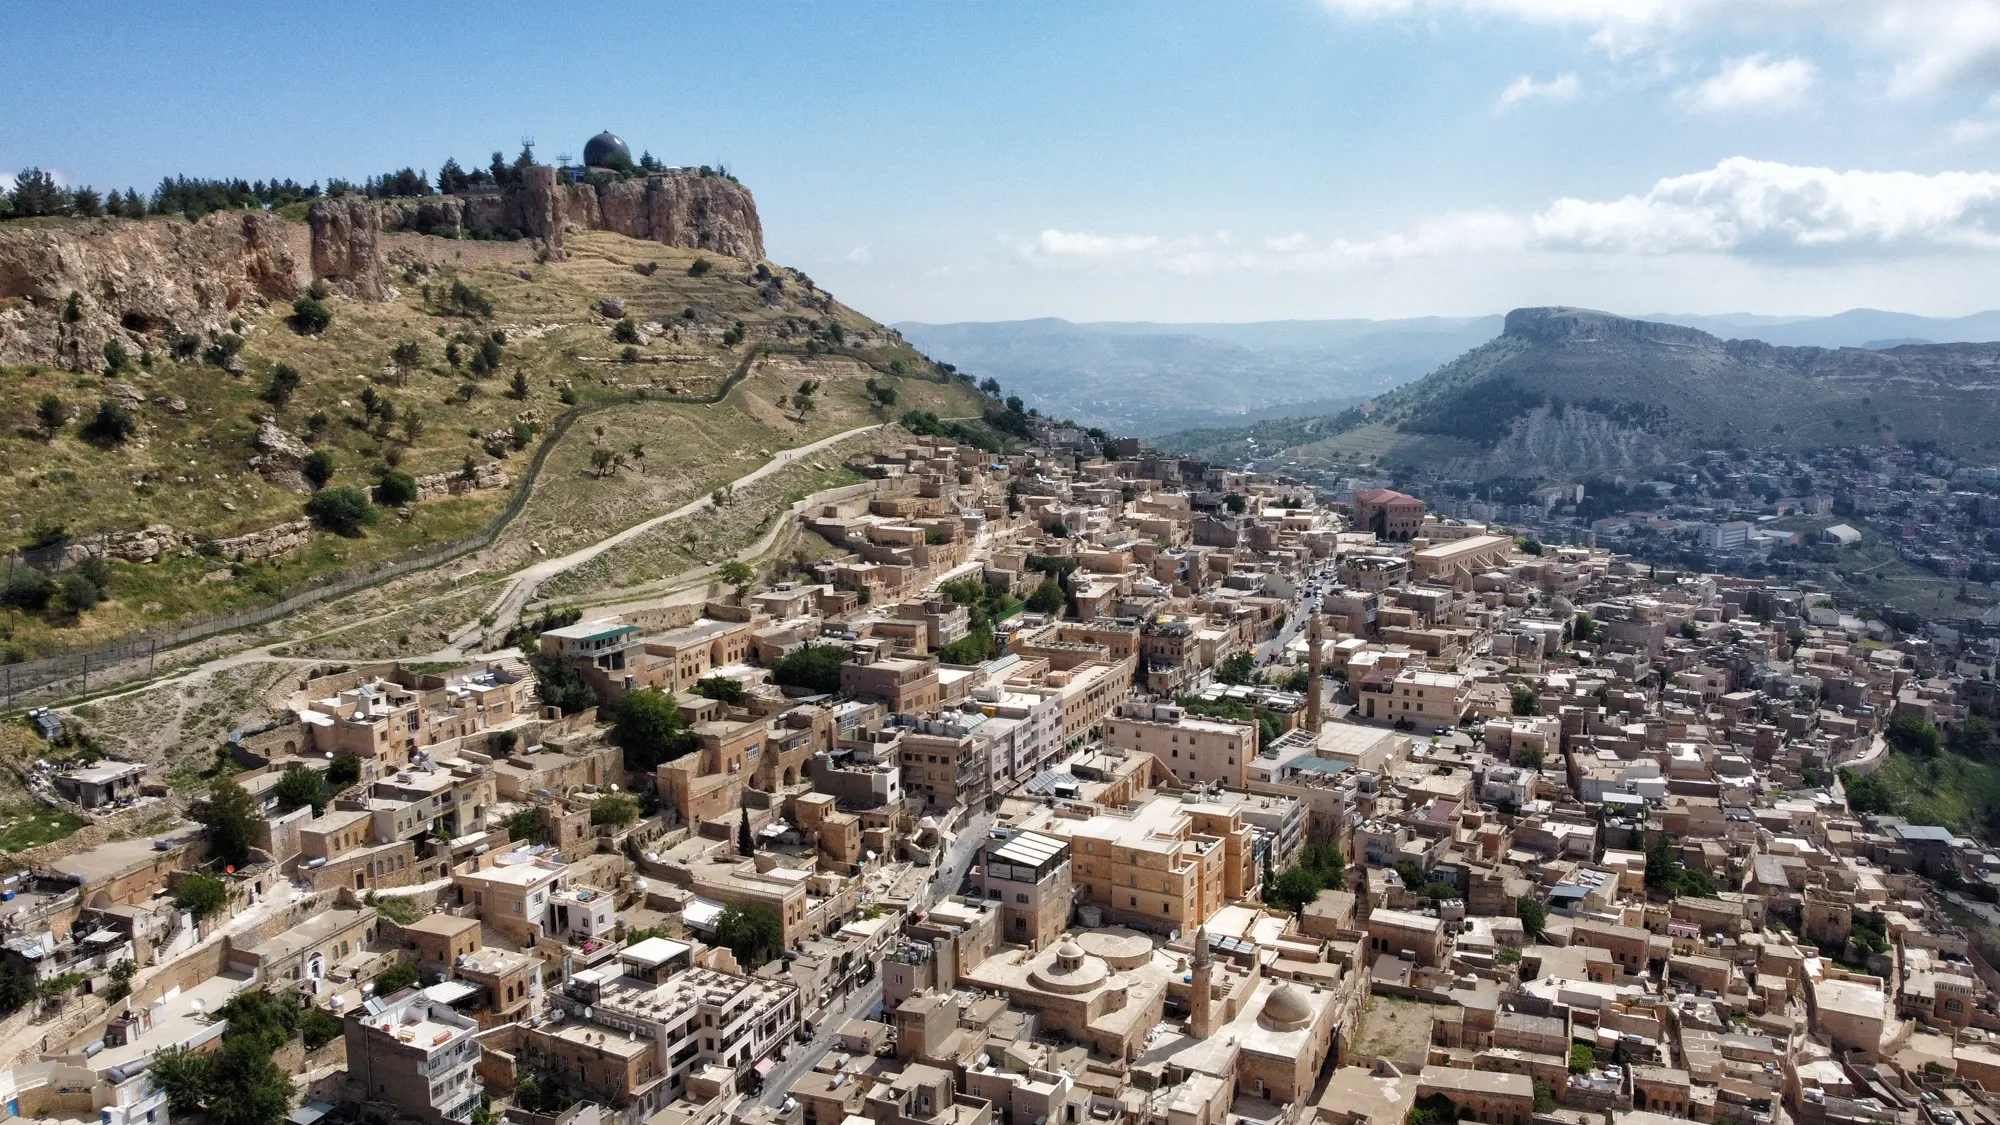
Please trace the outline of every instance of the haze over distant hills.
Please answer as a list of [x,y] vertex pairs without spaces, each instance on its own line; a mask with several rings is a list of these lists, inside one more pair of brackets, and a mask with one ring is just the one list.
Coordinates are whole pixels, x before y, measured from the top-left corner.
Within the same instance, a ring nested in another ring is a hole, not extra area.
[[1770,317],[1744,313],[1709,316],[1658,314],[1638,316],[1633,319],[1693,327],[1723,339],[1755,339],[1779,346],[1856,347],[1879,347],[1910,343],[1951,343],[2000,341],[2000,311],[1987,311],[1956,318],[1936,318],[1879,310],[1859,308],[1824,317]]
[[1149,435],[1180,428],[1336,409],[1415,379],[1498,333],[1501,316],[1396,320],[1283,321],[1231,324],[1077,323],[1051,318],[1024,321],[894,325],[914,347],[982,378],[990,376],[1043,412],[1127,434]]
[[[1182,428],[1223,426],[1328,413],[1418,379],[1501,333],[1502,315],[1474,317],[1229,323],[1073,322],[1057,319],[939,324],[907,322],[894,325],[918,349],[982,378],[990,376],[1043,412],[1146,437]],[[2000,310],[1942,319],[1865,308],[1823,317],[1652,314],[1632,319],[1696,328],[1721,340],[1752,339],[1783,346],[1884,348],[1904,344],[2000,341]]]

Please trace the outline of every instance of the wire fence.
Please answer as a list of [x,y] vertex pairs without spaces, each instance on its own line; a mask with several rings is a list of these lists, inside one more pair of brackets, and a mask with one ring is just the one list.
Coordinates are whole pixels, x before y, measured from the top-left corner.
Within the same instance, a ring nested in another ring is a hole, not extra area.
[[551,450],[581,416],[602,406],[565,412],[553,424],[505,507],[477,534],[398,560],[383,560],[364,569],[313,579],[306,588],[276,603],[197,621],[177,628],[152,632],[112,645],[0,667],[0,707],[9,710],[80,695],[153,676],[160,653],[209,637],[268,623],[318,603],[371,587],[413,572],[435,567],[490,545],[523,508]]

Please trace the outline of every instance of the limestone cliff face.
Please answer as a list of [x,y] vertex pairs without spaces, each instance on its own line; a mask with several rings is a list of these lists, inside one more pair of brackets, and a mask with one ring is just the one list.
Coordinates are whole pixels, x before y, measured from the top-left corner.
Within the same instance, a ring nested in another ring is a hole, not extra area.
[[571,201],[566,211],[573,219],[596,212],[597,221],[588,226],[674,246],[709,251],[752,261],[764,258],[763,235],[753,196],[743,185],[722,177],[680,174],[614,182],[599,187],[581,183],[567,188]]
[[315,201],[308,210],[308,223],[311,233],[310,253],[313,276],[345,295],[367,301],[383,301],[390,287],[387,265],[379,249],[378,236],[382,228],[382,210],[365,197],[345,196]]
[[[520,190],[410,199],[328,201],[375,212],[379,231],[403,231],[447,237],[521,237],[533,239],[555,258],[562,258],[564,229],[606,230],[634,238],[753,261],[764,258],[762,225],[750,190],[730,179],[693,173],[675,173],[604,184],[558,184],[553,167],[530,168]],[[365,223],[351,220],[314,227],[314,273],[338,285],[353,274]],[[334,274],[322,271],[322,238],[328,242],[324,259]]]
[[1595,311],[1571,307],[1532,307],[1511,310],[1505,318],[1502,336],[1544,344],[1654,344],[1704,346],[1716,344],[1715,338],[1699,330],[1676,325],[1631,319]]
[[197,222],[98,220],[42,229],[0,229],[0,364],[57,364],[76,371],[101,368],[105,344],[116,339],[136,356],[143,347],[161,348],[168,333],[220,333],[235,315],[294,299],[300,290],[300,270],[283,219],[261,213],[217,212]]

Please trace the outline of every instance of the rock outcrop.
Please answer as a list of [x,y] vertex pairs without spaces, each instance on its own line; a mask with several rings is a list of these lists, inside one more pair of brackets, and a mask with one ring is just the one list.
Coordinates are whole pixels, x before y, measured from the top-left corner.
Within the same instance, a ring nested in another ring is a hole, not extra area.
[[[559,184],[555,168],[529,168],[519,189],[460,195],[366,201],[355,197],[325,203],[330,213],[334,204],[373,210],[377,230],[473,238],[511,237],[532,239],[554,260],[564,257],[564,229],[606,230],[633,238],[755,261],[764,257],[763,233],[753,196],[743,185],[723,176],[678,172],[599,184]],[[313,225],[314,274],[359,297],[346,281],[356,270],[358,224],[329,221]],[[370,238],[365,245],[380,265],[379,284],[386,287],[387,269]]]
[[572,224],[684,248],[710,251],[745,260],[761,260],[764,255],[763,233],[750,190],[725,177],[681,173],[613,182],[600,186],[577,184],[568,186],[566,212]]
[[510,479],[501,462],[495,460],[476,465],[470,476],[461,471],[427,474],[416,478],[417,500],[422,501],[463,494],[467,492],[508,487]]
[[139,564],[150,564],[184,545],[185,537],[170,525],[154,524],[135,531],[111,533],[23,551],[20,558],[27,564],[46,571],[57,571],[73,567],[93,556]]
[[96,220],[40,229],[0,228],[0,364],[56,364],[76,371],[102,368],[105,344],[117,340],[134,356],[147,347],[161,352],[174,334],[210,335],[228,331],[230,318],[297,297],[301,273],[282,219],[264,213],[231,211],[214,213],[197,222]]
[[270,422],[260,424],[254,443],[259,452],[250,459],[250,466],[267,480],[296,492],[307,493],[311,488],[303,473],[304,462],[311,453],[310,448],[295,436]]
[[564,259],[563,234],[565,223],[562,200],[557,183],[557,170],[547,166],[534,166],[524,170],[521,196],[522,224],[529,236],[537,240],[548,259],[559,261]]
[[[152,524],[135,531],[112,533],[23,552],[24,561],[43,570],[57,571],[76,566],[88,558],[99,557],[136,564],[152,564],[178,550],[196,545],[199,539],[166,524]],[[311,521],[302,517],[275,526],[212,541],[210,545],[224,560],[246,562],[264,561],[304,548],[310,539]]]
[[385,300],[390,288],[388,267],[380,251],[378,236],[382,228],[382,210],[370,199],[352,195],[314,201],[307,212],[311,236],[311,264],[313,276],[345,295],[365,301]]
[[308,544],[312,525],[309,519],[301,518],[282,524],[237,536],[214,540],[212,545],[221,551],[223,558],[234,561],[257,562],[281,556],[303,548]]

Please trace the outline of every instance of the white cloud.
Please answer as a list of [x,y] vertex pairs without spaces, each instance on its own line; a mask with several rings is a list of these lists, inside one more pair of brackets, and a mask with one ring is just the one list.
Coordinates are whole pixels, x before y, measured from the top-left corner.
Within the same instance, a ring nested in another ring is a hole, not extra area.
[[1601,201],[1566,197],[1527,213],[1485,209],[1442,213],[1401,231],[1369,238],[1317,240],[1300,233],[1268,236],[1251,248],[1228,245],[1211,236],[1106,235],[1050,230],[1014,249],[1019,260],[1048,268],[1110,268],[1139,273],[1206,275],[1244,271],[1345,272],[1402,262],[1543,255],[1612,260],[1693,255],[1712,255],[1832,266],[1860,258],[1885,260],[2000,250],[2000,173],[1840,171],[1737,157],[1700,172],[1660,179],[1644,192]]
[[1705,9],[1719,6],[1718,0],[1323,0],[1333,10],[1356,17],[1377,18],[1420,13],[1454,13],[1511,18],[1537,24],[1588,29],[1595,44],[1618,54],[1652,43],[1664,31],[1673,30],[1693,22]]
[[1995,0],[1923,0],[1911,3],[1879,3],[1871,5],[1880,9],[1872,21],[1872,37],[1898,58],[1888,90],[1899,97],[1926,94],[1943,88],[1966,84],[1988,86],[2000,84],[2000,3]]
[[1041,232],[1032,249],[1047,257],[1102,257],[1152,249],[1159,245],[1161,239],[1151,235],[1108,236],[1048,229]]
[[853,246],[844,256],[847,261],[858,264],[867,264],[873,257],[867,244]]
[[0,173],[0,193],[11,192],[15,186],[16,178],[14,174],[10,173]]
[[1580,92],[1581,84],[1576,74],[1567,72],[1545,82],[1538,81],[1529,75],[1520,75],[1506,86],[1496,100],[1495,111],[1503,113],[1526,101],[1540,99],[1555,102],[1566,102],[1574,100]]
[[1817,78],[1816,68],[1811,62],[1797,57],[1773,60],[1764,52],[1725,61],[1718,73],[1699,83],[1683,89],[1678,96],[1684,105],[1699,112],[1721,113],[1739,110],[1775,110],[1796,107]]
[[1964,119],[1951,123],[1947,129],[1947,139],[1955,144],[1967,145],[1980,143],[2000,135],[2000,121],[1975,119]]
[[1588,32],[1594,45],[1616,56],[1666,45],[1677,40],[1714,31],[1793,37],[1807,27],[1883,57],[1890,67],[1885,90],[1896,97],[1922,96],[1956,86],[2000,87],[2000,0],[1322,0],[1330,10],[1356,18],[1451,15],[1498,18]]

